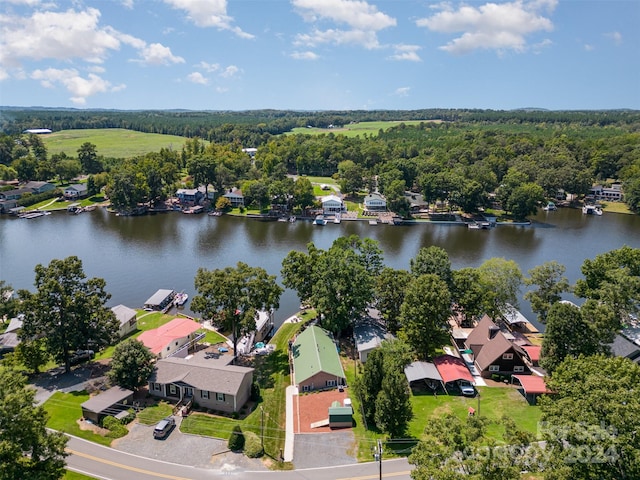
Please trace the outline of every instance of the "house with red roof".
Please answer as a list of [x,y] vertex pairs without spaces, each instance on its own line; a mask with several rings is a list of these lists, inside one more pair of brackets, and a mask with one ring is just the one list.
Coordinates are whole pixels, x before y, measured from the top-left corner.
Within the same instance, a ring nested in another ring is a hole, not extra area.
[[161,327],[143,332],[137,339],[145,345],[149,350],[160,358],[166,358],[172,355],[185,346],[196,340],[196,332],[202,328],[199,323],[187,318],[176,318]]
[[461,358],[450,355],[444,355],[433,358],[433,362],[442,380],[446,384],[451,384],[459,382],[467,382],[474,384],[474,379],[465,363]]

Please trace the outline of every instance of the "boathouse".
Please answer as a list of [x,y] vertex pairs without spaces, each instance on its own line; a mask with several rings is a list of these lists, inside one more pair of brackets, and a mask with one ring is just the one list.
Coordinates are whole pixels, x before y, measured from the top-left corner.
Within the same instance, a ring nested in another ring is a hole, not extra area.
[[152,310],[162,310],[169,305],[172,301],[176,293],[174,290],[166,289],[160,289],[144,303],[144,308]]

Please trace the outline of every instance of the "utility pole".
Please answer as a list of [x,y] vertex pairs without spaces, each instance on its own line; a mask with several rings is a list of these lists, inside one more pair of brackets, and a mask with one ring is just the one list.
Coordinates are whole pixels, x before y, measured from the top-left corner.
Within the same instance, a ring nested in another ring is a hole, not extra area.
[[264,411],[262,406],[260,406],[261,414],[261,447],[264,453]]
[[382,443],[380,439],[378,439],[377,442],[377,446],[374,451],[374,459],[379,462],[379,480],[382,480],[382,456],[383,452],[382,447]]

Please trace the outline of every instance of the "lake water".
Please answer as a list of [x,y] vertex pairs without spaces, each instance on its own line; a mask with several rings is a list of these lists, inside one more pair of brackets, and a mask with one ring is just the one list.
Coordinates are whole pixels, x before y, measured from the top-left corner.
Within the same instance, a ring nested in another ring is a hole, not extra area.
[[[144,217],[119,217],[100,209],[78,215],[71,215],[62,212],[35,219],[0,218],[0,278],[16,288],[33,289],[35,266],[72,255],[81,257],[87,277],[103,277],[112,296],[109,305],[123,304],[138,309],[158,288],[169,288],[195,295],[194,278],[198,267],[212,269],[233,266],[239,261],[263,268],[279,277],[282,260],[291,249],[305,251],[309,241],[326,250],[337,237],[354,234],[377,240],[384,253],[385,265],[408,270],[410,261],[422,247],[438,245],[448,252],[454,268],[476,267],[489,258],[498,257],[516,260],[525,275],[528,270],[547,261],[556,260],[567,268],[566,276],[573,284],[580,276],[580,267],[585,259],[627,245],[640,249],[640,217],[607,213],[599,217],[583,215],[580,210],[560,209],[555,212],[540,212],[531,226],[501,226],[488,230],[470,230],[462,226],[445,224],[419,224],[406,226],[370,225],[362,220],[320,226],[304,221],[294,223],[268,222],[222,216],[186,215],[175,212]],[[294,292],[286,290],[275,318],[277,325],[298,310],[299,302]],[[527,301],[521,301],[520,309],[530,320],[534,318]]]

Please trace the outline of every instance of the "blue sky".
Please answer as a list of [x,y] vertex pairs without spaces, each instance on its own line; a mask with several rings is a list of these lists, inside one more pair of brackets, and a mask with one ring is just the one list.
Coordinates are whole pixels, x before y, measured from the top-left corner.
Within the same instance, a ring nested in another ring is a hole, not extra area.
[[76,108],[241,110],[267,108],[300,110],[462,108],[510,109],[525,107],[556,109],[640,108],[640,0],[538,0],[442,2],[404,0],[2,0],[0,7],[0,105]]

